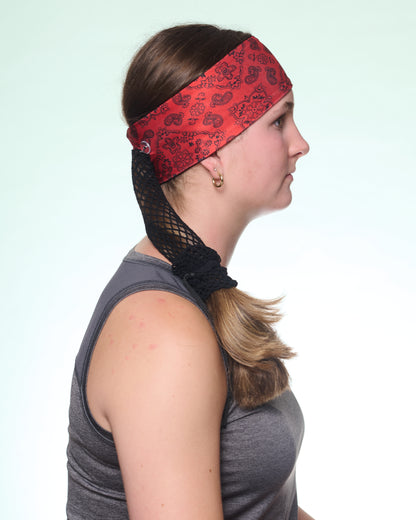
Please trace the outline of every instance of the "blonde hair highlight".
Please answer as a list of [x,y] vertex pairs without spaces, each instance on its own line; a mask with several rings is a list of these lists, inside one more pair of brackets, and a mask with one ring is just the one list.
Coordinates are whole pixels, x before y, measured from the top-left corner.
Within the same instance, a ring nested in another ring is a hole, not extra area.
[[232,391],[235,400],[243,408],[253,408],[261,405],[277,396],[289,387],[289,376],[286,368],[282,360],[289,359],[296,354],[280,339],[273,326],[282,318],[277,308],[282,299],[264,300],[255,298],[236,288],[217,290],[208,299],[207,304],[223,349],[227,352],[229,359],[229,374]]

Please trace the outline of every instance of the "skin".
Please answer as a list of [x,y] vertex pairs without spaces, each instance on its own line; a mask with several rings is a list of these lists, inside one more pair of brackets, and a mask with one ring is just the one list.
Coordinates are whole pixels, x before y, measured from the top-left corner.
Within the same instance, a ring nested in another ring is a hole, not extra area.
[[[92,356],[87,382],[87,398],[92,415],[101,426],[113,434],[118,454],[131,520],[195,520],[218,520],[223,519],[220,480],[220,425],[227,392],[226,378],[223,363],[214,332],[199,308],[174,294],[160,291],[145,291],[128,296],[115,307],[103,328]],[[239,137],[185,173],[185,190],[179,214],[207,245],[217,250],[226,266],[242,232],[249,221],[263,213],[283,208],[290,204],[292,176],[298,159],[310,149],[293,122],[293,94],[289,93]],[[165,260],[146,237],[136,247],[136,251]],[[217,177],[220,171],[226,180],[221,188],[214,188],[211,179]],[[299,509],[299,520],[312,518]]]

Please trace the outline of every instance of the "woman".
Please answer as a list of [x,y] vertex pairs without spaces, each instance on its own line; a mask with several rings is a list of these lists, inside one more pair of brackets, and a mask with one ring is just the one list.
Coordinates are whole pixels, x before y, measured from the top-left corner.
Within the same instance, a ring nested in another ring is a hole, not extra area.
[[295,465],[303,433],[302,414],[288,386],[288,375],[283,361],[293,354],[280,340],[272,327],[279,317],[273,302],[257,300],[239,291],[225,269],[245,225],[261,213],[284,208],[291,202],[290,186],[297,159],[308,152],[308,145],[299,133],[293,119],[293,97],[290,81],[273,55],[252,35],[201,24],[175,27],[156,34],[137,54],[129,67],[123,93],[123,108],[133,149],[133,182],[148,234],[127,256],[100,298],[76,360],[71,399],[68,456],[69,485],[67,511],[69,519],[275,519],[311,518],[297,507]]

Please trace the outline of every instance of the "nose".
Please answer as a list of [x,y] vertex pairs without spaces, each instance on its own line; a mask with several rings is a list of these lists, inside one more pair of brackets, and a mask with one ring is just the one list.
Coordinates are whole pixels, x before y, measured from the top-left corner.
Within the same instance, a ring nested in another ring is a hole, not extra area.
[[310,147],[308,143],[303,137],[300,133],[299,133],[300,138],[302,143],[300,153],[302,155],[306,155],[308,152],[309,154]]
[[310,148],[308,143],[303,137],[299,131],[296,125],[294,125],[294,135],[292,143],[292,154],[298,158],[301,156],[305,155],[309,152]]

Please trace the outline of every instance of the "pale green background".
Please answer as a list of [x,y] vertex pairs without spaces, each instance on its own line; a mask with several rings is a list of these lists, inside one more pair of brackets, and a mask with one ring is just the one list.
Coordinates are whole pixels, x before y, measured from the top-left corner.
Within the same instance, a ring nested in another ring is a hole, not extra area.
[[128,249],[140,238],[143,228],[130,183],[130,149],[120,111],[120,91],[128,61],[139,44],[158,29],[177,23],[198,21],[251,31],[276,53],[295,85],[297,123],[312,147],[309,156],[299,162],[293,185],[294,201],[289,209],[254,222],[245,234],[229,268],[241,287],[259,296],[286,295],[281,333],[300,355],[289,364],[294,389],[304,411],[307,430],[298,468],[299,503],[319,520],[416,518],[414,502],[415,432],[414,420],[415,276],[415,41],[412,35],[416,26],[414,1],[228,1],[48,1],[5,2],[1,7],[1,206],[2,242],[1,271],[2,338],[1,359],[1,449],[0,516],[9,519],[63,519],[66,493],[65,458],[68,398],[74,358],[98,295]]

